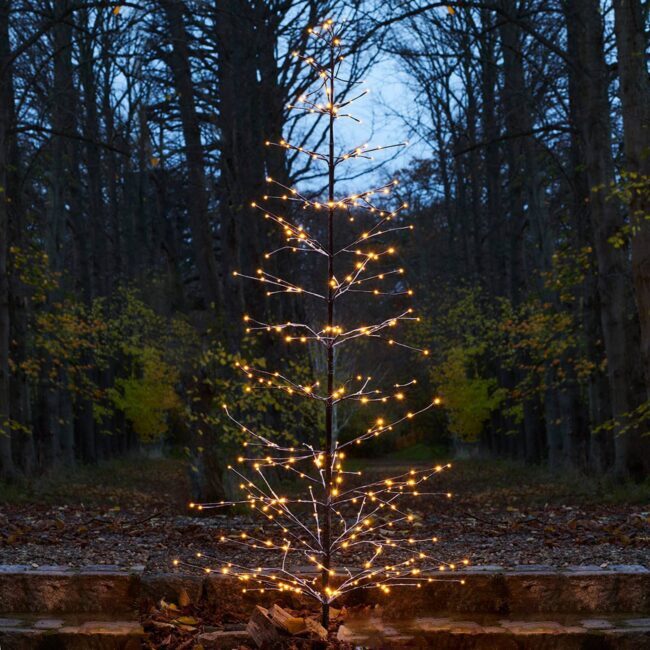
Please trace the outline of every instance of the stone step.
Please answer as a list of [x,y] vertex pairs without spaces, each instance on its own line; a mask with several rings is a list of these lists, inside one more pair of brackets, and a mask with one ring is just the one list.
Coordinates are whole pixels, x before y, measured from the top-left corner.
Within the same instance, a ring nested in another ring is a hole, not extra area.
[[352,644],[356,648],[380,649],[405,647],[410,648],[434,648],[440,650],[644,650],[650,647],[650,618],[616,617],[602,617],[594,619],[564,617],[559,620],[547,620],[526,618],[519,620],[501,619],[492,617],[442,618],[425,617],[408,620],[387,620],[377,617],[362,617],[348,620],[338,629],[338,641]]
[[16,614],[9,618],[0,618],[0,649],[5,650],[136,650],[142,647],[142,642],[145,637],[144,630],[138,621],[108,619],[100,614],[96,615],[51,617],[28,614]]
[[[548,567],[522,567],[507,571],[499,567],[478,567],[442,576],[438,574],[424,575],[422,589],[393,590],[388,596],[377,590],[360,590],[345,597],[336,605],[380,604],[394,619],[403,616],[429,616],[468,612],[508,616],[563,612],[588,614],[597,612],[650,614],[650,572],[646,567],[632,565],[601,569],[597,567],[576,567],[559,570]],[[284,602],[272,591],[262,596],[257,592],[242,593],[241,583],[229,575],[192,576],[179,573],[161,574],[146,574],[141,566],[128,569],[107,566],[76,569],[64,567],[21,567],[0,565],[0,613],[23,612],[48,612],[54,614],[97,612],[116,614],[132,613],[145,598],[156,601],[162,598],[176,602],[183,590],[193,603],[249,614],[255,604],[269,604],[276,600]]]

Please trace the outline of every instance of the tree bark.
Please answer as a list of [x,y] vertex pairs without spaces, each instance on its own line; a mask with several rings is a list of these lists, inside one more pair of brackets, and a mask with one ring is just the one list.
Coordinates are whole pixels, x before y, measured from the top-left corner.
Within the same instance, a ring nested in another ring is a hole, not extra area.
[[222,294],[216,258],[214,252],[212,227],[209,220],[204,156],[198,117],[194,97],[187,32],[184,21],[185,4],[179,0],[158,0],[165,14],[170,35],[172,48],[169,58],[169,62],[178,96],[185,147],[188,176],[188,206],[195,257],[204,298],[209,305],[216,309],[222,309]]
[[[48,172],[49,194],[47,208],[48,227],[45,247],[48,254],[51,269],[57,273],[69,270],[67,256],[71,230],[78,246],[84,247],[84,237],[79,237],[81,216],[78,189],[79,182],[76,131],[76,118],[75,109],[77,97],[75,92],[72,53],[72,25],[70,17],[70,0],[57,0],[54,4],[53,47],[53,81],[50,94],[51,122],[54,134],[51,140],[51,162]],[[42,407],[44,411],[41,418],[44,449],[42,457],[43,465],[48,468],[56,466],[65,457],[66,463],[72,459],[72,442],[66,416],[70,397],[65,390],[57,385],[65,373],[65,369],[57,367],[49,359],[41,373],[43,392]],[[70,276],[74,281],[83,269],[76,268]],[[61,297],[64,285],[55,294],[54,299]],[[84,260],[84,254],[78,251],[75,259]],[[66,276],[62,276],[62,285],[66,284]]]
[[[105,168],[106,198],[105,214],[107,219],[107,227],[109,234],[106,241],[106,253],[108,258],[107,271],[107,292],[111,291],[114,286],[120,283],[125,274],[126,258],[124,247],[122,222],[124,217],[121,213],[118,198],[119,183],[118,162],[118,153],[112,148],[104,152],[103,160]],[[105,141],[113,148],[117,143],[115,124],[115,110],[112,105],[111,98],[113,71],[113,63],[110,53],[111,42],[110,35],[105,33],[100,40],[100,46],[102,66],[101,75],[101,101],[103,128]],[[128,145],[124,144],[123,151],[128,156]]]
[[[536,141],[531,134],[533,126],[532,102],[525,75],[522,31],[514,19],[516,15],[516,3],[511,0],[501,0],[501,6],[504,13],[513,19],[502,22],[499,29],[503,59],[503,82],[502,99],[505,116],[506,133],[510,136],[507,146],[508,176],[508,192],[510,197],[509,224],[509,239],[511,243],[510,264],[510,298],[515,307],[520,303],[522,292],[532,287],[543,293],[539,274],[530,273],[531,267],[542,272],[549,268],[551,258],[548,215],[543,198],[542,177],[539,169]],[[535,420],[539,411],[538,396],[532,395],[524,400],[524,439],[528,442],[526,446],[532,450],[545,448],[545,431]],[[545,406],[552,406],[555,398],[545,399]],[[517,382],[524,379],[521,371],[516,371]],[[537,445],[531,443],[536,437]],[[550,419],[547,413],[547,424]]]
[[472,269],[478,282],[484,284],[483,237],[481,218],[481,181],[479,171],[479,152],[476,147],[477,141],[477,125],[478,105],[474,86],[473,71],[474,65],[470,58],[470,53],[466,52],[462,60],[464,80],[467,90],[466,125],[466,143],[470,148],[469,153],[465,155],[470,185],[470,209],[472,217],[471,223],[472,239]]
[[[602,473],[611,468],[614,457],[613,438],[599,427],[612,418],[609,381],[604,362],[605,356],[601,318],[601,309],[597,275],[591,267],[594,247],[593,232],[589,202],[589,184],[584,164],[585,156],[583,139],[577,128],[571,130],[571,142],[568,174],[570,180],[571,202],[570,207],[572,224],[574,228],[573,245],[576,251],[589,252],[590,264],[578,293],[579,299],[576,305],[575,318],[583,323],[585,356],[594,366],[586,381],[587,418],[590,434],[587,466],[591,471]],[[569,38],[567,45],[568,62],[567,67],[569,102],[569,120],[572,125],[578,125],[580,120],[578,90],[578,77],[581,72],[576,66],[578,60],[576,38]]]
[[[247,311],[249,304],[266,304],[265,294],[256,283],[244,285],[232,277],[233,270],[250,267],[262,254],[261,227],[259,217],[251,207],[251,202],[264,193],[266,147],[265,140],[280,141],[282,133],[266,131],[267,113],[272,111],[272,105],[266,106],[260,97],[261,85],[258,81],[259,42],[264,36],[259,32],[264,29],[249,3],[227,0],[215,4],[215,34],[219,63],[219,80],[220,96],[219,125],[221,134],[219,196],[222,219],[222,259],[224,283],[232,316]],[[275,177],[269,168],[268,175],[282,183],[282,178]]]
[[650,186],[650,105],[650,86],[646,57],[647,41],[643,10],[640,0],[614,0],[616,42],[618,53],[619,94],[621,101],[624,132],[625,171],[645,178],[646,187],[644,192],[634,193],[630,207],[633,229],[631,244],[632,274],[639,317],[641,337],[641,349],[645,378],[646,392],[650,400]]
[[[566,2],[565,7],[568,35],[577,59],[572,63],[580,69],[576,79],[574,101],[579,118],[578,125],[584,144],[586,173],[591,191],[589,202],[597,265],[602,327],[605,345],[613,417],[623,422],[639,402],[638,370],[635,361],[638,323],[631,291],[631,282],[626,249],[612,246],[610,238],[620,233],[624,226],[623,214],[615,202],[607,200],[607,190],[614,178],[614,170],[611,143],[610,106],[608,96],[607,70],[604,58],[602,17],[596,4],[587,2]],[[632,432],[615,436],[615,472],[622,477],[638,471],[641,460],[635,453],[637,435]]]
[[487,247],[491,253],[486,260],[489,287],[495,295],[504,295],[507,284],[505,254],[503,243],[503,216],[501,194],[501,178],[500,149],[497,141],[499,134],[499,126],[497,118],[497,103],[496,99],[498,78],[498,69],[495,57],[495,38],[493,34],[493,21],[489,11],[481,10],[481,85],[482,109],[481,113],[483,138],[486,142],[484,161],[486,198],[485,203],[487,226]]
[[12,430],[10,424],[10,375],[9,364],[10,322],[10,308],[8,266],[9,242],[9,218],[7,184],[8,178],[7,169],[9,160],[11,120],[13,113],[12,69],[8,62],[10,55],[9,24],[10,0],[0,0],[0,85],[0,479],[12,479],[16,473],[12,455]]
[[84,126],[84,135],[86,139],[86,164],[88,184],[88,206],[86,224],[86,230],[89,246],[92,253],[89,259],[90,267],[82,270],[82,274],[93,279],[89,284],[90,292],[89,298],[106,293],[106,238],[104,228],[105,223],[100,149],[98,143],[100,139],[97,100],[97,85],[95,71],[95,56],[94,51],[96,44],[91,34],[92,28],[88,21],[87,10],[82,10],[80,21],[83,29],[80,41],[80,78],[83,91],[83,100],[85,117]]
[[[12,446],[14,461],[22,474],[29,476],[34,473],[36,460],[32,429],[31,387],[24,368],[24,363],[29,355],[29,322],[30,310],[29,289],[25,285],[21,271],[12,264],[9,273],[10,330],[11,334],[10,356],[12,364],[10,376],[10,414],[12,421],[18,424],[20,428],[15,432]],[[22,187],[24,171],[17,140],[14,136],[10,141],[6,186],[7,210],[9,218],[8,239],[10,246],[23,253],[29,250],[30,243],[27,227],[27,218]],[[12,80],[10,79],[8,110],[12,112],[9,121],[13,128],[16,124],[15,105],[15,97]]]
[[[516,135],[523,133],[527,124],[521,124],[527,113],[527,104],[523,95],[524,91],[523,64],[520,39],[520,31],[514,22],[502,22],[499,29],[503,58],[503,76],[502,103],[506,132],[509,137],[506,148],[507,154],[507,183],[509,203],[508,207],[507,238],[509,242],[508,276],[509,280],[509,298],[515,304],[519,303],[521,292],[521,282],[524,277],[524,232],[526,228],[525,199],[525,180],[523,138]],[[513,3],[509,0],[502,0],[505,11],[511,11]]]

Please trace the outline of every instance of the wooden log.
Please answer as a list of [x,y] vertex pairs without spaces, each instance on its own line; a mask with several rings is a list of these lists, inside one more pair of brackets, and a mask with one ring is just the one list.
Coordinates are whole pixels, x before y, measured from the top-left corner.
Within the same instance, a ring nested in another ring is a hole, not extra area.
[[317,621],[311,618],[295,617],[288,611],[275,604],[269,609],[259,606],[255,608],[246,628],[247,632],[258,648],[270,648],[279,647],[291,637],[316,642],[326,642],[328,637],[327,630]]
[[280,628],[291,635],[298,635],[307,631],[306,619],[292,616],[289,612],[276,604],[275,604],[268,610],[268,614],[273,622]]
[[309,634],[310,638],[318,639],[326,642],[328,638],[328,632],[317,620],[309,618],[304,619],[307,630]]
[[267,609],[260,606],[256,606],[247,625],[246,631],[258,648],[272,648],[282,642],[286,637],[286,633],[283,634],[280,628],[275,623],[269,614]]

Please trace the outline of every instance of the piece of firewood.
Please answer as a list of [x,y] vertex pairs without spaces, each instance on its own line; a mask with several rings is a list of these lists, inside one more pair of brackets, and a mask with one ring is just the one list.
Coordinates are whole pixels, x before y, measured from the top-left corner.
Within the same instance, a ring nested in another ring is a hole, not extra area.
[[304,619],[306,627],[310,634],[310,636],[315,637],[323,641],[327,641],[328,636],[328,632],[317,620],[309,618]]
[[283,641],[287,641],[290,637],[294,637],[311,640],[313,642],[326,642],[328,635],[327,630],[317,621],[313,619],[293,616],[290,612],[275,604],[269,609],[259,606],[254,609],[246,629],[251,638],[259,648],[267,648],[280,647]]
[[286,610],[276,604],[275,604],[268,610],[268,614],[274,623],[279,627],[291,635],[297,635],[307,631],[306,619],[293,616]]
[[271,648],[280,643],[286,637],[286,633],[276,624],[270,616],[267,609],[260,606],[256,606],[247,625],[246,630],[258,648]]

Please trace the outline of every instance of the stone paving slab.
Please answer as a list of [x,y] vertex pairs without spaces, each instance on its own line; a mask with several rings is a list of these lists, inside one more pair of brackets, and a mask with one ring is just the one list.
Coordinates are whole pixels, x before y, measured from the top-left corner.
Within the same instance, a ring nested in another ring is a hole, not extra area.
[[200,644],[205,650],[231,650],[238,647],[242,644],[251,641],[250,637],[246,631],[217,631],[198,635],[196,644]]
[[592,620],[588,619],[561,622],[553,620],[468,620],[423,618],[397,622],[384,620],[378,617],[364,617],[346,621],[339,629],[337,637],[339,641],[370,649],[401,647],[432,648],[439,650],[511,650],[583,650],[591,648],[599,650],[644,650],[650,647],[650,619],[621,618]]
[[[437,650],[572,650],[644,650],[650,646],[650,618],[619,617],[603,617],[598,619],[564,618],[560,620],[550,619],[500,619],[494,616],[433,618],[427,617],[396,621],[370,615],[349,619],[339,628],[338,640],[371,649],[402,647],[433,648]],[[140,647],[145,632],[137,621],[75,616],[56,619],[26,615],[0,619],[0,647],[4,650],[51,649],[70,650],[135,650]],[[220,630],[200,634],[194,641],[206,650],[230,650],[249,640],[247,633],[240,630]]]
[[81,620],[76,616],[69,619],[49,619],[26,615],[28,616],[11,619],[0,619],[0,649],[5,650],[122,650],[137,650],[141,647],[145,634],[140,622],[133,620],[105,620],[100,617]]

